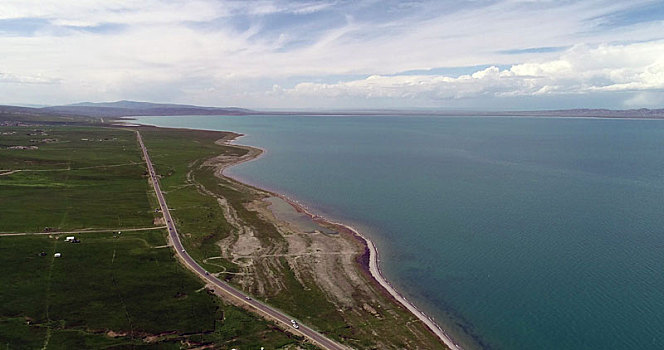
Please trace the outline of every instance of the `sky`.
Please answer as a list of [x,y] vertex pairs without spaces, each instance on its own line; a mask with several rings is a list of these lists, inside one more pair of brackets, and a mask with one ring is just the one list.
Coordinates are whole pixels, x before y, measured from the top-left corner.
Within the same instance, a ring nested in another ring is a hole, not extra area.
[[43,105],[126,100],[270,109],[315,109],[414,108],[498,110],[585,108],[664,108],[664,1],[544,0],[391,1],[363,0],[286,1],[154,0],[1,0],[0,5],[0,104]]

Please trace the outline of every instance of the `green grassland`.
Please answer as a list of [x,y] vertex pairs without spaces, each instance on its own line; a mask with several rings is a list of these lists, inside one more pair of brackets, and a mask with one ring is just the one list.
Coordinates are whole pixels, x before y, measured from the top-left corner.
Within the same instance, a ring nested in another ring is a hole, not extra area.
[[[180,348],[184,342],[192,345],[214,343],[225,346],[240,346],[244,348],[279,347],[300,341],[280,331],[273,325],[245,311],[225,304],[202,288],[201,282],[176,262],[169,247],[165,246],[165,231],[152,231],[117,234],[105,233],[87,233],[79,236],[81,243],[77,244],[64,242],[63,236],[40,236],[0,237],[0,319],[0,343],[10,349],[29,348],[40,348],[47,342],[50,349],[139,347]],[[63,255],[59,258],[53,258],[56,251]],[[109,331],[115,332],[116,336],[109,336]]]
[[103,120],[101,117],[77,115],[75,116],[54,112],[49,112],[37,109],[12,106],[0,105],[0,123],[5,122],[19,122],[24,123],[60,125],[67,124],[79,124],[83,123],[88,124],[101,124]]
[[[150,128],[145,127],[140,130],[144,141],[149,151],[156,172],[162,176],[160,182],[172,214],[177,224],[183,244],[187,249],[188,253],[203,266],[213,272],[219,271],[220,267],[215,265],[202,263],[205,258],[219,255],[219,248],[215,243],[228,236],[231,227],[226,221],[215,198],[201,193],[187,176],[190,170],[195,169],[205,160],[220,154],[241,155],[245,150],[214,144],[226,134],[217,132]],[[232,270],[236,267],[228,263],[216,259],[215,264],[223,264]]]
[[[91,228],[125,228],[153,226],[154,214],[149,201],[145,170],[134,132],[107,128],[46,126],[0,128],[0,173],[15,172],[7,175],[0,175],[0,232],[40,232],[46,227],[56,230],[67,230]],[[39,149],[9,149],[15,146],[35,146]]]
[[[158,230],[136,232],[75,234],[82,243],[65,243],[62,235],[0,236],[0,349],[32,349],[137,348],[174,349],[213,344],[220,348],[313,348],[301,339],[280,330],[276,325],[237,307],[227,304],[204,289],[201,281],[178,263],[171,249],[166,246],[166,231]],[[42,232],[46,226],[54,230],[97,229],[121,230],[136,227],[153,227],[156,204],[145,174],[145,168],[133,131],[85,126],[34,125],[26,126],[0,127],[0,232]],[[8,149],[15,146],[37,146],[39,149]],[[207,205],[193,201],[192,207]],[[54,259],[55,251],[63,256]]]

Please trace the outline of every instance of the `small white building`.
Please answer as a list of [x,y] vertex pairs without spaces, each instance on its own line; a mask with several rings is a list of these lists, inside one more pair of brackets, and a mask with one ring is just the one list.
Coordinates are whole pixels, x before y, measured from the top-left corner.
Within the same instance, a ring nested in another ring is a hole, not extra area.
[[65,238],[65,242],[73,242],[75,239],[75,237],[73,236],[68,236]]
[[61,253],[56,253],[55,252],[54,257],[57,258],[61,257]]

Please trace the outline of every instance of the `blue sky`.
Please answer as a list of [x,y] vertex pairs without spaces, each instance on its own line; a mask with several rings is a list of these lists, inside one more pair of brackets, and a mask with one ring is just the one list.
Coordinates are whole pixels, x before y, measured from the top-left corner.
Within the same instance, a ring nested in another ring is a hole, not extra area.
[[62,104],[86,101],[136,100],[257,108],[386,108],[517,109],[596,108],[664,108],[664,1],[546,0],[398,1],[264,1],[172,0],[164,1],[4,0],[0,2],[0,104]]

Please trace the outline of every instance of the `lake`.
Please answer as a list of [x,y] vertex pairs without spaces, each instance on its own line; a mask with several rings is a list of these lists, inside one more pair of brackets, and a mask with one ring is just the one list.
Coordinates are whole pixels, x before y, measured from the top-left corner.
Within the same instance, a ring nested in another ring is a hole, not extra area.
[[664,121],[638,120],[485,117],[252,115],[248,116],[211,116],[137,117],[140,123],[161,126],[233,131],[247,134],[236,142],[259,147],[267,151],[260,159],[230,168],[228,174],[247,182],[294,197],[317,213],[355,226],[377,243],[384,273],[400,291],[434,318],[467,346],[497,349],[664,349]]

